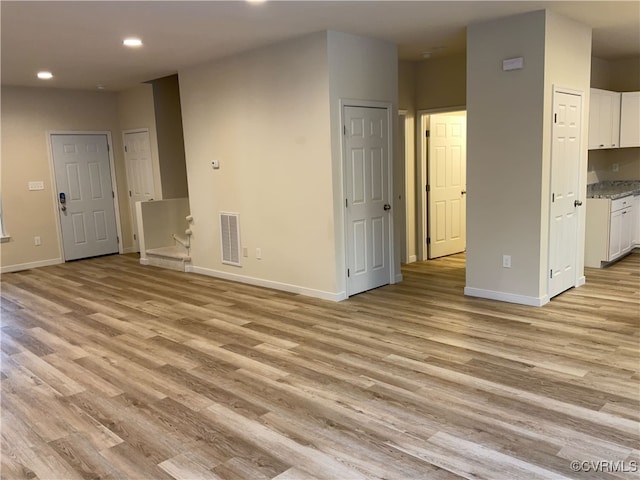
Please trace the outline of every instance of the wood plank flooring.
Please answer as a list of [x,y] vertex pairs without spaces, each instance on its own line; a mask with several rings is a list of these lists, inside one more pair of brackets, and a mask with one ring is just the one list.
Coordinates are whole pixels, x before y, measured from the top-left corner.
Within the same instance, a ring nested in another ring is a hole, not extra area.
[[595,479],[636,478],[640,459],[640,254],[633,254],[605,270],[587,270],[587,285],[567,292],[540,309],[464,297],[464,256],[456,256],[403,268],[404,281],[335,303],[189,274],[140,266],[135,255],[111,256],[4,275],[1,282],[2,479],[266,479],[289,480],[330,479]]

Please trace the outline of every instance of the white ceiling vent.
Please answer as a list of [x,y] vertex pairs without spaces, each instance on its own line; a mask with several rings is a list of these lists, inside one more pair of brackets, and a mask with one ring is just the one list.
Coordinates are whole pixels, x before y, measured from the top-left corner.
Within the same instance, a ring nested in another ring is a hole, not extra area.
[[241,266],[240,259],[240,245],[239,222],[239,214],[220,212],[220,223],[222,254],[222,263],[232,265]]

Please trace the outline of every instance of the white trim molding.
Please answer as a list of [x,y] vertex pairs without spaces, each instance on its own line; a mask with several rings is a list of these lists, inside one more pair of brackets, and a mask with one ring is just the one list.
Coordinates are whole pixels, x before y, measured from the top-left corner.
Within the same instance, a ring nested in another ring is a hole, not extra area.
[[62,258],[54,258],[56,259],[51,259],[33,262],[5,266],[0,269],[2,274],[16,272],[36,268],[48,266],[56,265],[64,263]]
[[[336,302],[346,299],[346,292],[333,293],[275,281],[251,277],[227,272],[189,265],[185,269],[189,272],[236,282],[278,290]],[[140,263],[144,264],[141,259]]]
[[471,287],[464,287],[464,295],[469,296],[505,302],[537,307],[542,306],[549,302],[549,297],[546,295],[539,297],[534,297],[495,291],[475,288]]

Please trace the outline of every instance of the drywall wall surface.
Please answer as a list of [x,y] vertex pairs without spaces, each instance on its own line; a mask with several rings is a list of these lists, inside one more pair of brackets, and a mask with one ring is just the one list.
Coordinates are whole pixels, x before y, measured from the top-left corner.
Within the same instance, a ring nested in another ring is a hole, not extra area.
[[[326,33],[321,32],[179,72],[190,207],[193,218],[191,257],[194,271],[229,277],[233,276],[248,281],[329,298],[337,292],[335,265],[335,245],[331,145],[329,125],[329,88]],[[221,263],[219,212],[239,213],[241,243],[248,255],[241,258],[241,268]],[[219,161],[219,169],[212,169],[213,160]]]
[[414,112],[416,107],[416,70],[417,62],[409,61],[398,61],[398,108],[401,110],[406,110],[410,112]]
[[[495,292],[511,298],[536,299],[541,296],[539,283],[541,240],[542,147],[544,100],[545,13],[540,11],[468,26],[467,34],[467,227],[466,288],[484,292]],[[502,60],[516,57],[524,57],[524,69],[511,71],[502,71]],[[502,268],[503,255],[511,255],[512,268]]]
[[172,75],[151,81],[153,88],[155,119],[157,134],[158,150],[160,173],[162,184],[162,199],[188,197],[188,192],[181,107],[178,75]]
[[[2,269],[28,268],[63,261],[58,228],[56,190],[53,180],[48,134],[53,131],[93,132],[108,131],[112,133],[113,151],[118,189],[120,213],[125,248],[132,246],[125,241],[131,237],[130,217],[126,196],[126,175],[118,124],[116,94],[107,92],[93,92],[40,88],[14,87],[2,87],[1,124],[2,190],[2,203],[6,229],[11,238],[10,242],[2,244]],[[28,191],[28,181],[44,181],[44,190]],[[34,245],[34,236],[40,236],[41,246]]]
[[591,88],[595,88],[608,90],[611,89],[611,69],[609,61],[595,57],[592,57],[591,62]]
[[610,90],[621,92],[640,91],[640,57],[636,57],[638,56],[609,61],[610,71]]
[[[539,286],[541,294],[547,293],[549,270],[549,231],[551,202],[552,142],[553,120],[553,102],[554,88],[562,88],[582,95],[582,127],[581,136],[578,140],[580,145],[580,165],[578,183],[578,195],[585,205],[588,157],[587,153],[588,139],[589,104],[592,66],[591,48],[592,38],[591,28],[550,11],[546,11],[545,36],[545,47],[544,112],[542,173],[541,208],[540,267]],[[584,276],[585,207],[578,210],[576,257],[575,267],[578,276]]]
[[331,119],[332,181],[335,224],[335,265],[337,274],[336,281],[340,292],[346,291],[346,260],[344,220],[344,200],[342,134],[343,130],[341,104],[346,100],[354,100],[364,102],[379,102],[387,105],[391,108],[392,142],[393,189],[392,200],[394,255],[392,274],[400,274],[401,228],[404,223],[403,188],[404,165],[401,159],[396,158],[395,141],[397,137],[398,83],[398,59],[396,46],[385,41],[332,31],[327,32],[328,45],[330,103]]
[[461,55],[452,55],[427,59],[416,63],[416,78],[415,82],[416,99],[416,110],[424,110],[464,106],[466,102],[466,84],[467,80],[466,71],[466,54]]
[[121,133],[126,130],[144,129],[148,129],[149,133],[150,144],[154,184],[154,199],[162,199],[162,184],[160,174],[160,168],[158,154],[158,146],[153,91],[153,87],[149,84],[142,84],[140,85],[117,93],[118,107],[118,120]]

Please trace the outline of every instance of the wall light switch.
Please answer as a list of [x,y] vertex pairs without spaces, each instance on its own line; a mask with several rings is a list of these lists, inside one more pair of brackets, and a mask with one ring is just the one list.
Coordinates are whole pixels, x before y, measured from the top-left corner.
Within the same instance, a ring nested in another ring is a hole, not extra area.
[[211,163],[213,169],[219,169],[220,167],[219,161],[217,160],[213,160]]
[[619,164],[617,163],[613,163],[612,166],[612,172],[618,172],[619,170]]
[[44,190],[44,182],[42,181],[29,181],[28,184],[28,190],[31,191]]

